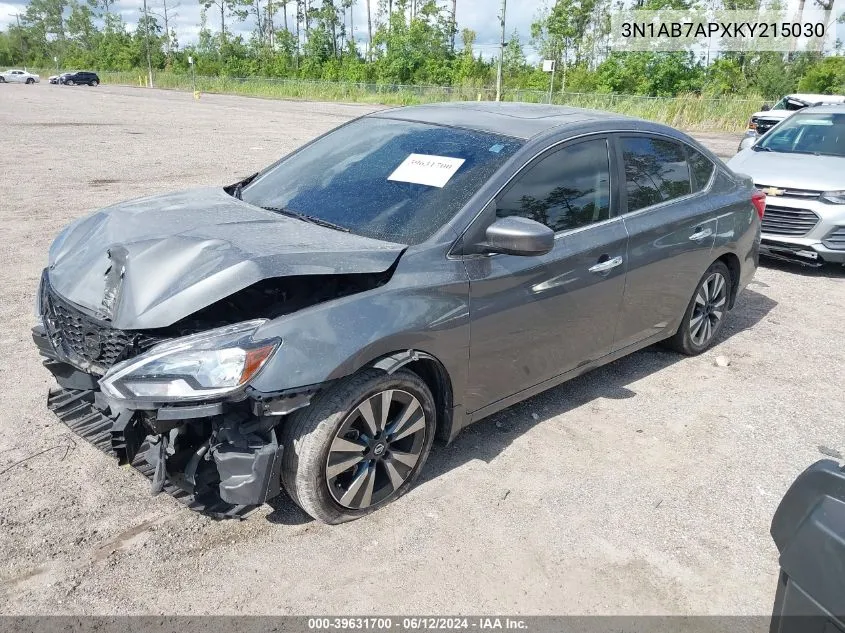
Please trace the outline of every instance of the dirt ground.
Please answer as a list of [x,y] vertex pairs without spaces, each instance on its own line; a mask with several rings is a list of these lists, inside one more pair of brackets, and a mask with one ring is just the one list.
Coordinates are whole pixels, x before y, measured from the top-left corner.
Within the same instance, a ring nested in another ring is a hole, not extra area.
[[[148,481],[74,437],[44,406],[50,379],[30,341],[34,290],[52,238],[65,223],[103,205],[139,195],[213,183],[230,183],[371,106],[277,101],[206,95],[196,102],[190,94],[118,87],[66,87],[46,85],[0,87],[0,321],[0,513],[0,611],[7,613],[113,613],[404,614],[461,613],[567,614],[769,614],[779,565],[768,528],[778,501],[798,472],[830,451],[845,452],[845,310],[845,270],[810,271],[767,263],[740,299],[717,348],[699,357],[687,358],[653,347],[579,378],[471,427],[451,447],[437,447],[418,486],[404,498],[366,519],[334,528],[314,523],[283,496],[241,522],[217,522],[192,513],[167,496],[150,497]],[[730,155],[738,139],[733,135],[701,135],[721,155]],[[717,355],[730,360],[728,367],[716,366]]]

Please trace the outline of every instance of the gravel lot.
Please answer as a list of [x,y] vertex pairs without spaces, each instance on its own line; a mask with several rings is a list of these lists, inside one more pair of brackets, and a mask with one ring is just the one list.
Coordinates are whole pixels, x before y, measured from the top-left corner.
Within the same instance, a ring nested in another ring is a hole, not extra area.
[[[4,202],[0,207],[0,397],[0,594],[4,613],[295,613],[419,614],[424,613],[615,614],[769,614],[779,566],[767,528],[780,497],[800,470],[822,457],[820,447],[845,452],[845,396],[841,385],[845,360],[845,275],[842,268],[814,272],[767,263],[740,299],[721,342],[712,352],[689,359],[653,347],[529,400],[468,429],[451,448],[436,447],[419,485],[400,501],[364,520],[334,528],[312,522],[284,497],[240,522],[217,522],[190,512],[166,495],[150,498],[148,481],[74,437],[45,408],[49,378],[30,340],[33,295],[50,241],[63,225],[97,207],[139,195],[213,183],[228,183],[263,166],[312,137],[373,107],[239,98],[115,87],[62,87],[0,85],[0,172]],[[701,135],[721,155],[729,155],[738,139],[730,135]],[[727,367],[716,366],[717,355],[730,359]]]

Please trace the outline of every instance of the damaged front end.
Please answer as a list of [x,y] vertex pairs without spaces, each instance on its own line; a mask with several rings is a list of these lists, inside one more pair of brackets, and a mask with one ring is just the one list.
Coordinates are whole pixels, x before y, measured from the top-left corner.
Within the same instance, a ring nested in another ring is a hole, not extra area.
[[276,430],[284,415],[307,404],[316,389],[301,389],[294,393],[262,394],[250,390],[249,382],[283,343],[278,339],[262,339],[257,332],[266,319],[255,319],[169,340],[162,332],[134,332],[117,330],[58,296],[51,288],[46,270],[40,288],[39,313],[42,322],[33,329],[33,339],[60,388],[49,391],[48,407],[72,430],[105,452],[115,456],[121,464],[130,464],[151,480],[153,494],[166,491],[193,509],[221,518],[240,517],[280,493],[281,450]]

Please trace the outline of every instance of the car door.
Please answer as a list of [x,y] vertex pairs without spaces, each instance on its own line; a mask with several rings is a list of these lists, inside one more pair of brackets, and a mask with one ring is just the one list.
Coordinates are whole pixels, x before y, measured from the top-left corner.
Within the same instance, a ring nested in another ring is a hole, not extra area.
[[11,72],[11,80],[12,82],[21,83],[23,80],[23,72],[21,71],[16,70]]
[[570,142],[544,153],[523,169],[482,213],[466,236],[470,241],[498,217],[518,215],[544,223],[556,232],[554,248],[546,255],[530,257],[507,255],[472,255],[464,257],[470,282],[470,375],[466,404],[468,411],[473,412],[607,354],[611,350],[615,326],[624,290],[627,232],[616,212],[618,196],[610,160],[610,146],[606,135]]
[[697,150],[673,138],[651,134],[619,134],[615,139],[617,146],[618,166],[625,209],[623,220],[629,236],[626,286],[614,349],[620,350],[648,339],[671,335],[687,307],[693,292],[702,275],[711,262],[711,253],[715,238],[719,212],[718,203],[708,199],[707,192],[716,166]]

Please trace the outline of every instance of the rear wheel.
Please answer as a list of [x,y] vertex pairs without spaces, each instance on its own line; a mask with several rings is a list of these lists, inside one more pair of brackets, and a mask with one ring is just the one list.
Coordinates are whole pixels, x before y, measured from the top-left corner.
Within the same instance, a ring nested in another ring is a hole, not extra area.
[[425,463],[433,441],[435,429],[435,404],[431,393],[424,381],[415,373],[401,369],[390,375],[378,370],[367,369],[341,381],[305,408],[295,413],[284,424],[282,432],[283,453],[282,482],[289,495],[312,517],[326,523],[335,524],[359,518],[396,499],[408,491]]
[[707,269],[695,290],[676,334],[667,341],[668,346],[685,355],[697,355],[712,347],[723,327],[729,303],[732,284],[731,272],[723,262],[717,260]]

